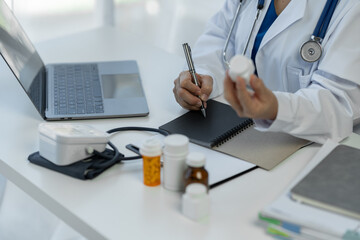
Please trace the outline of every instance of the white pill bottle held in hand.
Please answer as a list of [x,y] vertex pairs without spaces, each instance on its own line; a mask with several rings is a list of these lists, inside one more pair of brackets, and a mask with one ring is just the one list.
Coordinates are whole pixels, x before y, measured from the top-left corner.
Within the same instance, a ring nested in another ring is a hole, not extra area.
[[229,63],[229,75],[231,79],[235,82],[238,76],[243,78],[246,82],[247,86],[250,86],[250,77],[255,71],[255,67],[253,61],[243,55],[234,55],[236,56],[232,57]]
[[164,140],[163,159],[163,184],[164,188],[169,190],[176,191],[184,191],[184,184],[183,175],[186,168],[186,158],[188,154],[189,140],[186,136],[179,134],[168,135]]

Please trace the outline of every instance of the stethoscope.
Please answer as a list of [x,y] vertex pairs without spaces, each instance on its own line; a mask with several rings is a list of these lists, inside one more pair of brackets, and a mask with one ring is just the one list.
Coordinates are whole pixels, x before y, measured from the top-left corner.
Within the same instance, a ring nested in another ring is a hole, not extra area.
[[322,48],[321,43],[326,33],[329,24],[336,7],[338,0],[327,0],[327,2],[324,8],[314,31],[310,39],[301,46],[300,50],[300,54],[303,60],[307,61],[308,62],[315,62],[319,60],[322,54]]
[[[336,7],[338,0],[328,0],[324,8],[316,26],[312,35],[309,40],[302,44],[300,51],[300,55],[303,60],[307,62],[315,62],[319,60],[322,54],[322,50],[321,43],[326,33],[329,24]],[[230,65],[226,57],[226,53],[231,36],[236,22],[240,14],[240,10],[244,0],[239,0],[239,4],[236,11],[228,34],[225,43],[223,50],[223,60],[227,67],[231,66]],[[254,28],[264,4],[264,0],[258,0],[257,11],[252,27],[242,54],[245,55],[253,32]]]

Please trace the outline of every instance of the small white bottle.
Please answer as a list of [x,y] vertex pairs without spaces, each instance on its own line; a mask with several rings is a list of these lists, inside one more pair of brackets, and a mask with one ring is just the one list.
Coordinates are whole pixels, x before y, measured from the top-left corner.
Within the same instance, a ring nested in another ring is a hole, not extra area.
[[209,216],[210,204],[210,199],[208,194],[207,193],[207,189],[203,184],[197,183],[192,183],[187,186],[185,192],[182,197],[182,213],[187,217],[195,221],[200,221],[205,219]]
[[246,82],[247,85],[250,86],[250,77],[255,71],[255,67],[252,60],[248,58],[243,55],[234,55],[236,56],[232,57],[229,63],[230,67],[229,70],[229,74],[232,80],[235,82],[238,76],[243,77]]
[[186,158],[188,154],[188,150],[189,140],[186,136],[179,134],[168,135],[164,140],[163,159],[163,184],[164,188],[174,191],[184,191],[184,182],[183,178],[186,167]]

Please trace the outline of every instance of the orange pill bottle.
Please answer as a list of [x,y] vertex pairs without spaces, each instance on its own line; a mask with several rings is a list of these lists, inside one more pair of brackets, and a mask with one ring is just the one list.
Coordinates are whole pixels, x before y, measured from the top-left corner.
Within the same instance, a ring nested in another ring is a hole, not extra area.
[[146,186],[157,186],[161,184],[161,162],[160,162],[162,151],[162,146],[160,141],[156,139],[147,139],[143,144],[140,149],[140,154],[142,155],[143,163],[143,181]]

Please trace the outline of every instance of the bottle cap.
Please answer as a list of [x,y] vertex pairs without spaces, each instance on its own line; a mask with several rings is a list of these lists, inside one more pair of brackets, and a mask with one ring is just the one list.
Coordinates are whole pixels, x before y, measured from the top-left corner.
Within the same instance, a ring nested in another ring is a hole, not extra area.
[[140,154],[144,156],[150,156],[148,157],[157,156],[161,155],[161,150],[162,146],[160,141],[157,139],[150,138],[146,140],[145,141],[140,148]]
[[187,186],[185,192],[191,197],[198,197],[206,194],[207,193],[207,189],[206,189],[205,185],[204,185],[200,183],[192,183]]
[[189,140],[186,136],[179,134],[168,135],[164,140],[164,154],[176,156],[179,155],[186,155],[188,152],[188,148]]
[[243,78],[247,81],[247,85],[248,83],[249,85],[250,75],[254,73],[255,69],[255,67],[251,59],[248,58],[243,55],[234,55],[236,56],[232,57],[229,63],[230,65],[229,74],[232,80],[235,81],[238,76],[242,77]]
[[188,166],[193,167],[203,167],[205,164],[205,155],[203,153],[197,152],[193,152],[189,154],[188,154],[186,162]]

